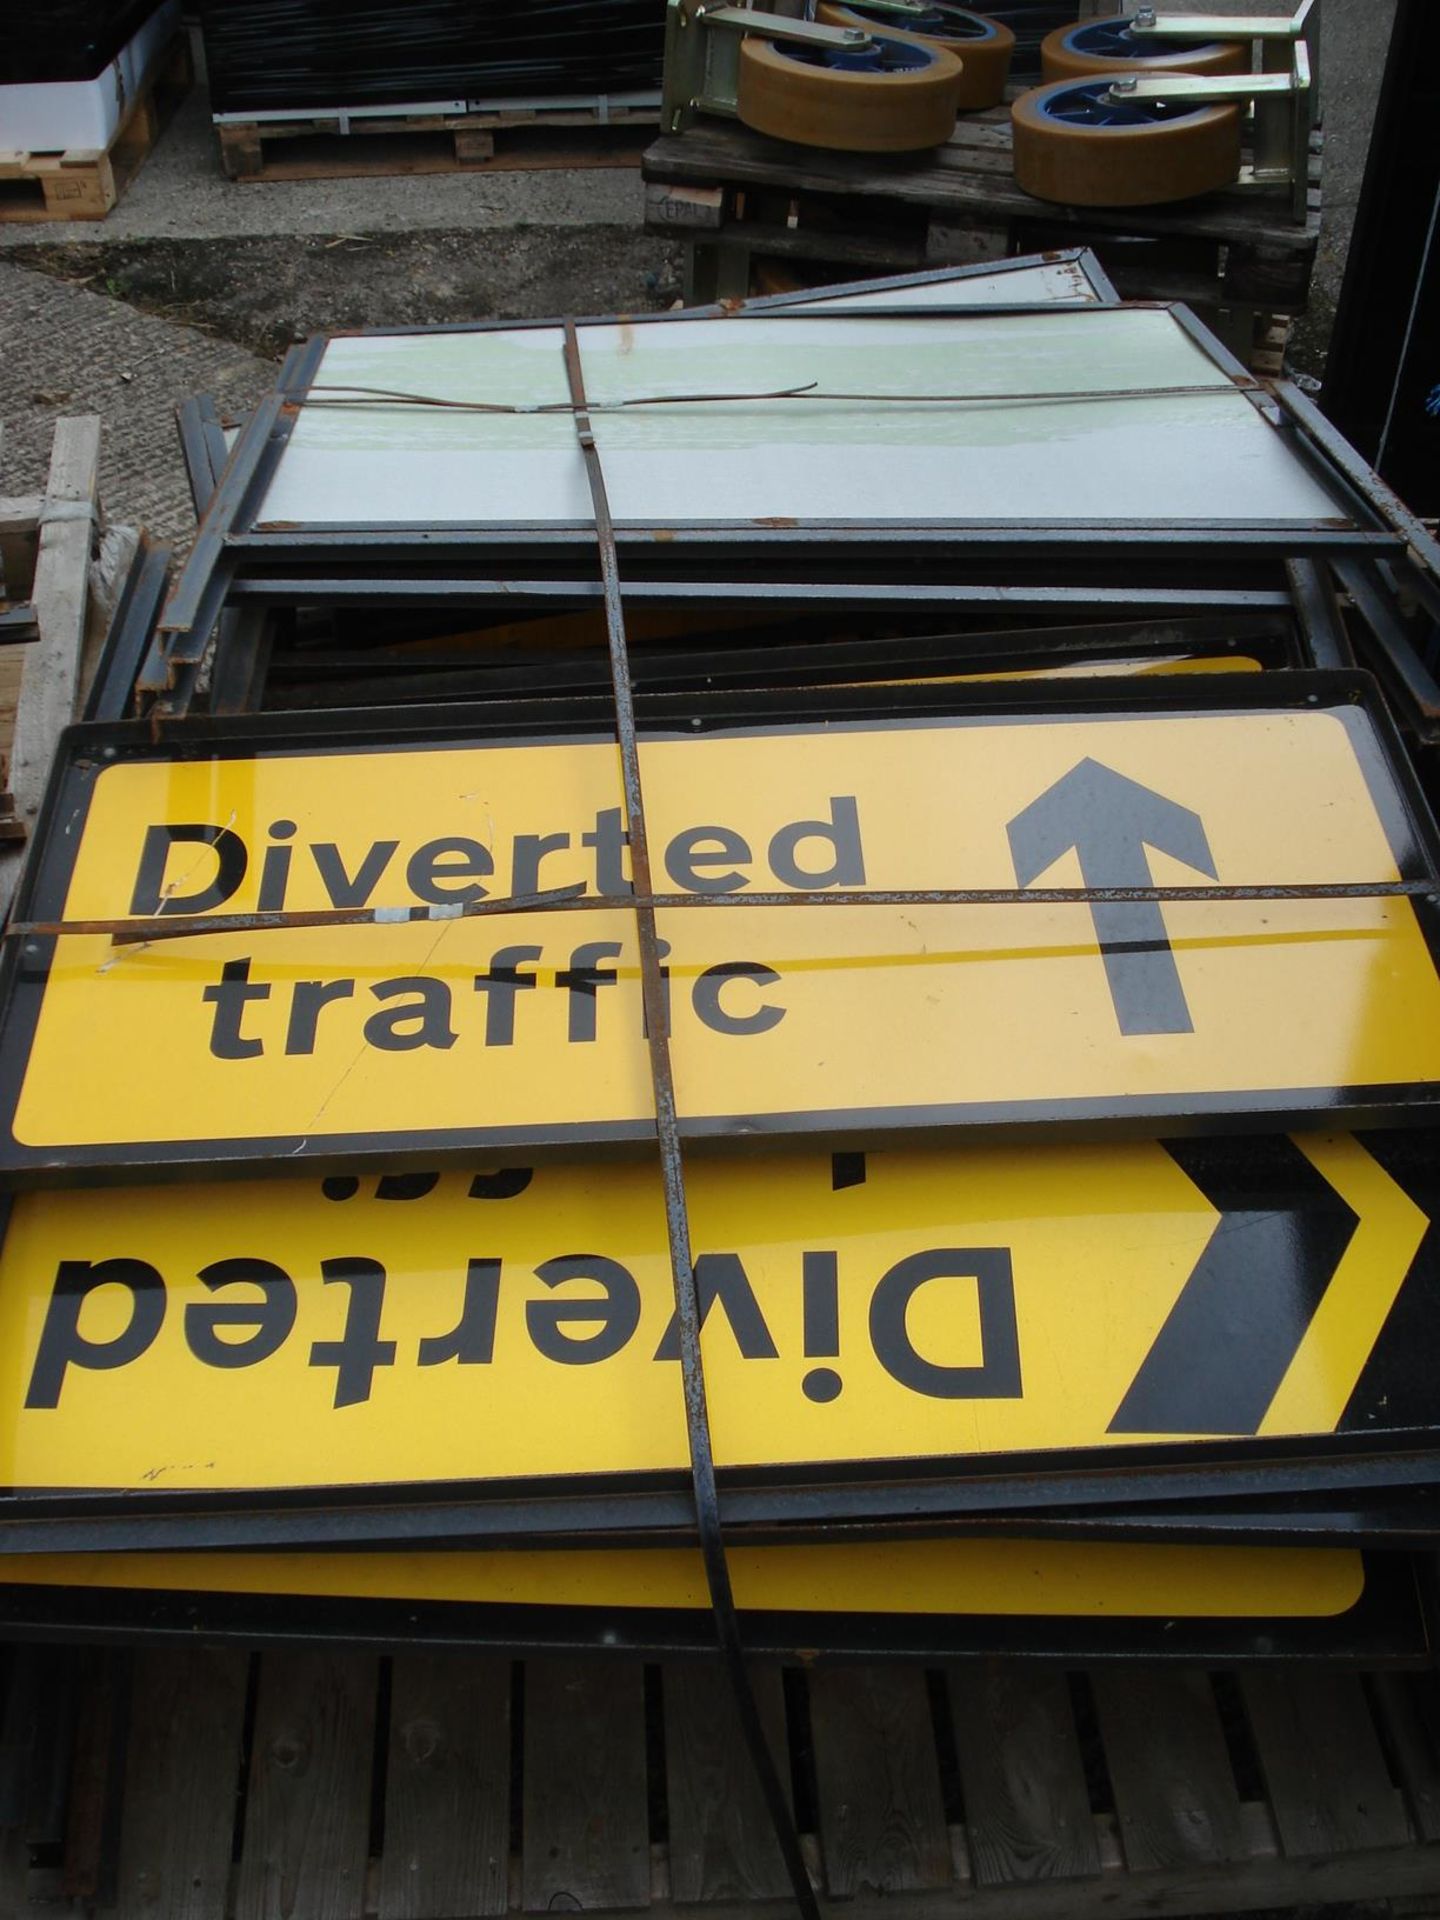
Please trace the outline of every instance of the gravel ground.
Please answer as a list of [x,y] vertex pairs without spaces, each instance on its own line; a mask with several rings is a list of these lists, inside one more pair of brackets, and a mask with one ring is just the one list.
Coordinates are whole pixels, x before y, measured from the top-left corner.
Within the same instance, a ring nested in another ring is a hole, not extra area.
[[632,228],[523,227],[484,238],[468,231],[375,232],[329,236],[267,235],[237,237],[223,246],[207,239],[107,241],[82,248],[52,245],[10,254],[18,263],[73,280],[151,313],[199,327],[262,355],[279,356],[294,339],[333,328],[429,325],[490,317],[543,318],[559,313],[628,313],[670,305],[680,294],[680,247]]
[[61,414],[99,413],[104,421],[101,496],[111,517],[146,527],[159,538],[181,540],[193,529],[193,515],[174,423],[174,407],[188,394],[207,391],[229,406],[252,405],[272,381],[273,365],[238,347],[157,315],[138,312],[120,299],[0,261],[0,414],[6,429],[0,456],[0,494],[21,495],[44,491],[54,422]]

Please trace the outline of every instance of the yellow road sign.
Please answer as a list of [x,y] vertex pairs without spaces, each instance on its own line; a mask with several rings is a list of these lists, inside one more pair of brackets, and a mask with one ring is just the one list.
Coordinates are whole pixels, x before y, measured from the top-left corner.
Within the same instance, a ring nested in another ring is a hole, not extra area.
[[[1364,1561],[1350,1550],[974,1540],[894,1541],[875,1546],[732,1549],[728,1555],[737,1604],[743,1610],[812,1613],[1155,1619],[1334,1618],[1356,1606],[1365,1588]],[[710,1604],[700,1555],[687,1550],[285,1554],[130,1554],[0,1555],[0,1584],[139,1589],[561,1607],[707,1610]]]
[[[751,908],[745,895],[885,889],[1392,883],[1422,871],[1423,824],[1405,800],[1362,707],[1067,715],[1027,690],[1025,711],[649,739],[643,748],[657,886],[690,898],[730,897],[725,909],[661,911],[681,1125],[692,1139],[817,1132],[836,1138],[995,1121],[1151,1124],[1168,1115],[1379,1110],[1432,1098],[1440,1081],[1440,978],[1411,898]],[[652,1125],[633,914],[626,908],[449,918],[481,900],[556,891],[617,897],[629,886],[616,749],[609,742],[443,745],[170,755],[131,739],[113,765],[88,751],[68,770],[36,898],[69,921],[318,910],[375,914],[360,925],[207,932],[137,947],[94,933],[32,939],[11,968],[0,1169],[440,1151],[644,1139]]]
[[[1145,1442],[1305,1438],[1307,1455],[1340,1430],[1435,1422],[1433,1352],[1411,1337],[1374,1413],[1356,1394],[1403,1286],[1422,1329],[1438,1303],[1428,1193],[1379,1140],[1320,1134],[1287,1141],[1103,1145],[700,1161],[689,1182],[715,1458],[723,1469],[990,1458],[1053,1466],[1087,1454],[1113,1465]],[[132,1508],[145,1492],[526,1482],[530,1487],[625,1475],[625,1487],[684,1484],[686,1436],[661,1195],[652,1168],[623,1160],[600,1166],[187,1187],[25,1193],[15,1198],[0,1264],[0,1488],[115,1491]]]

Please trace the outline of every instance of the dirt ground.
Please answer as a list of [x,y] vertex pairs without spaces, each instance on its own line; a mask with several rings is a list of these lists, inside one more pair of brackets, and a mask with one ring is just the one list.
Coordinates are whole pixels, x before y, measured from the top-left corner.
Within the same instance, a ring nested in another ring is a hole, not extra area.
[[278,357],[293,340],[317,330],[438,324],[491,317],[542,318],[559,312],[614,313],[668,308],[679,296],[680,245],[627,228],[523,227],[496,232],[436,231],[329,236],[269,235],[236,238],[223,246],[209,240],[138,239],[10,248],[8,261],[77,283],[148,312],[198,328],[264,357]]

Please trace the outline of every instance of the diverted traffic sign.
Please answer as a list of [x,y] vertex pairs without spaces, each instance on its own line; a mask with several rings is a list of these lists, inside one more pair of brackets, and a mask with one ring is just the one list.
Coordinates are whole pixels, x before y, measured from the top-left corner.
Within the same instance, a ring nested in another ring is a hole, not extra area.
[[[1001,707],[646,737],[641,749],[657,887],[684,903],[659,912],[681,1127],[692,1140],[808,1135],[855,1143],[982,1124],[1087,1126],[1424,1112],[1440,1089],[1440,981],[1429,942],[1435,910],[1417,897],[1228,899],[1226,888],[1421,883],[1434,867],[1427,824],[1354,680],[1314,677],[1328,692],[1266,705],[1264,683],[1177,693],[1016,689]],[[576,1148],[652,1137],[652,1108],[617,751],[609,739],[368,738],[347,726],[340,734],[233,735],[171,751],[127,729],[75,731],[25,914],[38,925],[112,924],[182,914],[220,924],[149,945],[117,945],[108,931],[38,933],[12,945],[3,1031],[0,1172],[400,1156]],[[844,904],[848,894],[934,889],[1005,890],[1008,902]],[[1214,890],[1215,898],[1036,901],[1016,896],[1062,888]],[[342,924],[246,925],[252,914],[347,916]],[[477,915],[488,902],[539,896],[545,910]],[[747,905],[747,895],[813,895],[804,905]]]
[[[1432,1445],[1438,1412],[1433,1328],[1440,1303],[1432,1137],[1320,1135],[1257,1141],[1001,1148],[698,1162],[689,1181],[715,1459],[723,1475],[838,1481],[909,1466],[924,1472],[1123,1469],[1127,1452],[1182,1441],[1196,1459],[1233,1457],[1237,1440],[1312,1457],[1392,1429],[1412,1448]],[[624,1160],[600,1166],[355,1176],[188,1187],[18,1194],[0,1260],[0,1485],[33,1503],[48,1493],[112,1494],[135,1513],[154,1495],[240,1493],[265,1507],[279,1490],[469,1487],[475,1494],[684,1486],[688,1456],[665,1222],[653,1167]]]

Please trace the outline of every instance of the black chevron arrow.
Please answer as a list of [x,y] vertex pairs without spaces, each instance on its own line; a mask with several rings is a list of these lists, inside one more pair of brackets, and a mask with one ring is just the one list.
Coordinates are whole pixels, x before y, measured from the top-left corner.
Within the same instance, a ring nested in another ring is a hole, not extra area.
[[1359,1218],[1292,1141],[1286,1139],[1267,1143],[1258,1151],[1240,1143],[1167,1142],[1167,1151],[1222,1216],[1108,1429],[1116,1434],[1251,1435],[1257,1432],[1357,1228]]
[[1440,1166],[1432,1134],[1428,1130],[1411,1133],[1366,1133],[1363,1144],[1367,1152],[1428,1222],[1409,1268],[1340,1421],[1339,1432],[1435,1428],[1440,1404]]
[[[1086,887],[1141,887],[1153,884],[1145,847],[1166,853],[1214,879],[1218,876],[1199,814],[1087,757],[1010,821],[1007,829],[1018,885],[1026,888],[1073,847],[1077,850]],[[1122,1034],[1189,1033],[1193,1028],[1159,903],[1145,901],[1132,903],[1095,902],[1090,908]]]

